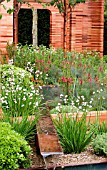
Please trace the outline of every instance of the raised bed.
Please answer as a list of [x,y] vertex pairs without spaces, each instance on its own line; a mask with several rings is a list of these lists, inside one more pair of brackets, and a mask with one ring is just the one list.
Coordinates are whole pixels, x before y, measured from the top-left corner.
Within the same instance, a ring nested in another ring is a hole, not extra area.
[[[95,111],[92,111],[87,113],[87,118],[86,118],[88,122],[90,120],[91,123],[93,123],[97,120],[99,120],[100,124],[101,123],[105,121],[107,124],[107,111],[97,111],[99,112]],[[58,117],[59,116],[61,115],[58,114],[51,114],[52,119],[54,119]],[[71,117],[75,117],[77,113],[68,113],[65,115],[71,115]],[[78,114],[78,118],[82,118],[81,117],[83,114],[83,112],[79,112]]]

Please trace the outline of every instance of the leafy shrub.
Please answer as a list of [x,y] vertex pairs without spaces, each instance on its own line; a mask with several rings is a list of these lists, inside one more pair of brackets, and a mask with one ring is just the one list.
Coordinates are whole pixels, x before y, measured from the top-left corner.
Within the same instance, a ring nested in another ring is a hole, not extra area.
[[60,141],[65,153],[70,153],[74,152],[75,153],[79,153],[85,149],[85,148],[90,142],[94,133],[94,129],[93,125],[89,126],[91,124],[86,124],[86,114],[84,113],[81,118],[82,119],[79,119],[79,115],[77,113],[76,117],[74,117],[67,115],[60,115],[62,116],[58,118],[60,119],[55,119],[54,122],[57,132],[59,136]]
[[12,85],[16,86],[20,82],[22,84],[24,84],[22,85],[26,87],[31,85],[32,84],[31,80],[32,76],[31,73],[30,73],[27,71],[19,67],[17,67],[13,65],[3,64],[5,65],[1,65],[0,67],[1,67],[2,83],[4,85],[11,82],[15,83]]
[[17,133],[11,128],[10,124],[6,123],[2,122],[4,123],[0,123],[0,169],[3,170],[9,170],[20,168],[26,168],[30,167],[30,165],[31,161],[30,161],[29,157],[28,157],[31,152],[31,150],[30,146],[27,145],[27,143],[22,136]]
[[93,138],[93,142],[92,145],[95,153],[99,155],[106,155],[107,157],[107,133],[102,133],[104,134],[98,134],[94,140]]

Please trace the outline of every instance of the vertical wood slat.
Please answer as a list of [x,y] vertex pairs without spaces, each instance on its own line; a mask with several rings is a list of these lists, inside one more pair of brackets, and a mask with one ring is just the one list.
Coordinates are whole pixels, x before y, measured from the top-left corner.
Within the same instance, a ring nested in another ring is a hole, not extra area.
[[[86,49],[99,51],[102,56],[103,54],[103,42],[104,14],[104,0],[99,0],[94,2],[90,0],[83,4],[78,4],[73,8],[72,9],[68,16],[67,29],[66,27],[67,34],[66,38],[67,42],[66,46],[68,50],[73,50],[80,51]],[[63,16],[59,13],[58,9],[50,6],[50,7],[45,8],[50,11],[50,40],[51,46],[55,47],[56,48],[62,48],[63,46],[63,24],[64,20]],[[0,6],[0,11],[3,15],[2,21],[1,19],[0,22],[0,49],[5,50],[7,42],[8,41],[12,42],[13,40],[13,15],[11,14],[12,15],[7,14],[5,10]],[[33,7],[36,9],[43,9],[42,5],[35,2],[34,0],[30,0],[29,2],[31,5],[31,7],[29,7],[25,4],[22,5],[22,8],[29,8]],[[8,8],[12,6],[12,3],[11,0],[8,4]],[[46,0],[44,1],[48,1],[50,0]],[[35,41],[37,41],[36,38]]]

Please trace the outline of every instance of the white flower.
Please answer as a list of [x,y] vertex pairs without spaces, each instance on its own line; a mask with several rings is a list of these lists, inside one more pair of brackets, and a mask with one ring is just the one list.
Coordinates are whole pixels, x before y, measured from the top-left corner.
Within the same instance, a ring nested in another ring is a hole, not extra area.
[[40,89],[42,89],[42,86],[39,86]]
[[17,103],[16,99],[13,99],[14,103]]
[[87,102],[83,102],[82,105],[85,106],[87,105]]
[[30,62],[28,62],[27,65],[30,65]]
[[92,99],[89,103],[91,104],[92,103]]
[[60,98],[64,97],[63,96],[63,94],[60,94]]
[[76,102],[78,103],[79,101],[77,98]]
[[29,97],[32,97],[33,95],[31,92]]
[[15,85],[15,83],[13,82],[11,82],[11,85]]
[[67,103],[67,99],[65,97],[64,102],[65,103]]
[[78,96],[78,99],[80,99],[80,96]]
[[74,102],[72,100],[71,105],[74,106]]
[[95,94],[95,92],[92,93]]
[[56,106],[56,109],[59,113],[60,111],[60,107],[58,106]]
[[39,74],[36,74],[37,79],[39,76]]
[[34,90],[34,86],[31,85],[30,87],[33,91]]
[[35,90],[33,90],[32,93],[35,93]]
[[79,106],[79,109],[82,109],[82,106]]
[[37,106],[40,104],[37,102],[34,104]]
[[21,107],[24,107],[24,104],[22,104]]
[[19,87],[19,90],[22,90],[22,87]]
[[25,74],[23,73],[22,72],[21,77],[24,78]]
[[26,89],[23,89],[23,91],[26,91]]
[[92,108],[92,106],[90,105],[87,106],[90,108]]
[[8,104],[6,100],[4,100],[3,103]]
[[22,100],[25,101],[26,101],[26,97],[24,96]]
[[84,95],[83,97],[82,95],[81,97],[84,102],[85,98]]
[[2,89],[5,89],[5,86],[2,86]]

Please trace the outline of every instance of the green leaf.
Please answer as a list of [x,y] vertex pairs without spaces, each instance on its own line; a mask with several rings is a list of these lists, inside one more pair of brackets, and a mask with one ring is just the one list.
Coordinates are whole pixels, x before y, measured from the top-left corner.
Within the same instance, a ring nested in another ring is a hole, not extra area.
[[2,19],[2,14],[0,14],[0,19]]
[[15,9],[10,9],[10,7],[7,11],[7,13],[11,14],[14,10]]

